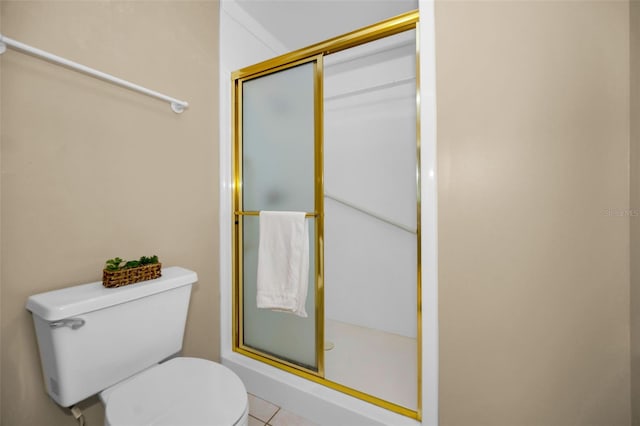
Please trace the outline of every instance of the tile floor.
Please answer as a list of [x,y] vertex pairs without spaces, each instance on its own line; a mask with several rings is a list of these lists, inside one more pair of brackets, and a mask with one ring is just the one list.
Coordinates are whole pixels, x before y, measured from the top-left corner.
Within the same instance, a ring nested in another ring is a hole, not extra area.
[[317,424],[311,421],[279,407],[269,402],[250,394],[249,395],[249,415],[248,426],[317,426]]

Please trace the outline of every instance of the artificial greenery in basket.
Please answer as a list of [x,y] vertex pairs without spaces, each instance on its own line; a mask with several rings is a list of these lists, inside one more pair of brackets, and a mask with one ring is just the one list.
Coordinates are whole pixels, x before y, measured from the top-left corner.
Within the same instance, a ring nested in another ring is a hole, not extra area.
[[138,260],[126,261],[118,257],[107,260],[103,272],[103,286],[110,288],[117,287],[157,278],[161,277],[161,264],[158,259],[158,256],[154,255],[149,257],[143,256]]

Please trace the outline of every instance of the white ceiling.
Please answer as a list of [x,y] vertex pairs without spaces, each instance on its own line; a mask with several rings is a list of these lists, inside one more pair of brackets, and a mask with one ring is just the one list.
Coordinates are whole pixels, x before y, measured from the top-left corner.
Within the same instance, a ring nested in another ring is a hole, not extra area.
[[418,0],[237,0],[237,4],[257,21],[289,50],[295,50],[363,27],[418,8]]

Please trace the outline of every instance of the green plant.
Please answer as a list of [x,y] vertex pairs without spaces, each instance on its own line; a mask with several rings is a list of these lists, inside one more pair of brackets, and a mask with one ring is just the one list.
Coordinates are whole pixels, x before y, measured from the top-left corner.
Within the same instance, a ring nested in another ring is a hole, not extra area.
[[140,267],[141,266],[149,264],[155,264],[159,262],[157,254],[153,256],[149,257],[142,256],[139,260]]
[[120,265],[125,261],[117,256],[116,258],[107,260],[106,263],[105,268],[106,270],[115,271],[120,269]]
[[125,261],[124,259],[118,257],[111,259],[107,260],[105,264],[105,269],[111,271],[115,271],[125,269],[135,268],[136,267],[159,263],[158,256],[154,255],[150,257],[143,256],[138,260]]

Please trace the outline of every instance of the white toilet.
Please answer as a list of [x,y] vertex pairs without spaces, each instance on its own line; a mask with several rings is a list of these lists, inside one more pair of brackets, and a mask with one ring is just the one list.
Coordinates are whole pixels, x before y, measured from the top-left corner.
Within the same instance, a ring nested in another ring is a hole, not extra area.
[[240,379],[229,369],[217,363],[203,359],[180,357],[169,358],[179,353],[182,345],[191,288],[197,280],[197,273],[178,267],[163,268],[161,278],[117,288],[105,288],[98,282],[61,289],[29,297],[26,307],[33,315],[47,393],[60,405],[67,407],[98,393],[105,406],[105,424],[109,426],[246,426],[248,422],[248,400],[246,390]]

